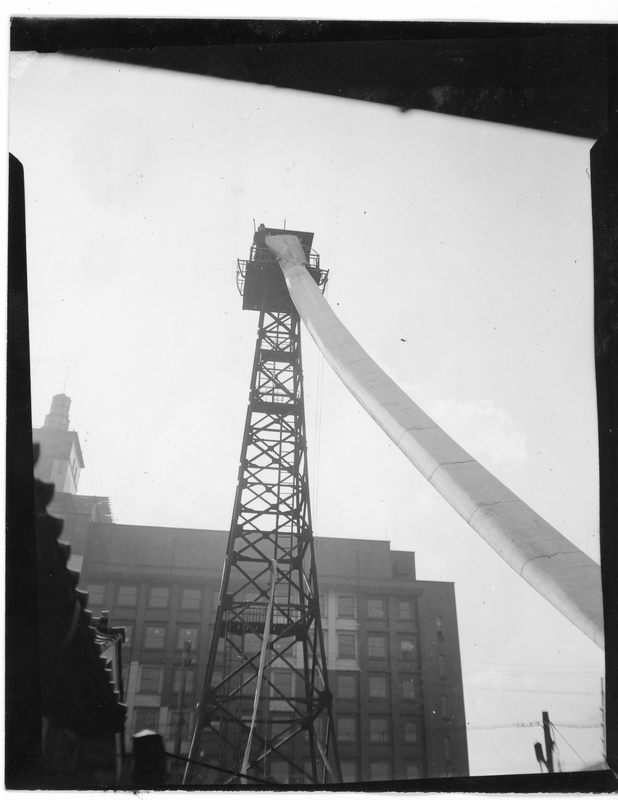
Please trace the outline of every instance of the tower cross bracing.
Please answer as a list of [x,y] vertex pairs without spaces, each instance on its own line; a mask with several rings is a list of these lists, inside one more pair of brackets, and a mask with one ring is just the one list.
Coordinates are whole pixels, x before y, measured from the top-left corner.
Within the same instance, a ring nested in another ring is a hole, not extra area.
[[[185,783],[239,783],[254,777],[292,784],[340,782],[340,775],[322,629],[309,496],[299,316],[289,297],[279,266],[266,246],[262,227],[254,239],[249,261],[239,261],[239,286],[243,295],[243,307],[259,310],[258,331],[232,520],[204,689],[190,753],[191,760],[214,764],[231,772],[249,775],[248,779],[188,764]],[[311,251],[312,234],[297,233],[306,250],[310,272],[318,285],[324,285],[327,274],[319,269],[319,257]]]

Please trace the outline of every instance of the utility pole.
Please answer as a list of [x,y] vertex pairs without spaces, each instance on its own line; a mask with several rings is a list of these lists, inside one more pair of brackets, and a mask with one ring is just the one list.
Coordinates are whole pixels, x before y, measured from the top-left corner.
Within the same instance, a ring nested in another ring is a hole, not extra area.
[[543,711],[542,714],[542,722],[544,731],[545,749],[545,754],[543,753],[543,749],[541,744],[537,742],[534,746],[535,754],[538,762],[545,765],[549,773],[554,773],[553,752],[554,743],[551,736],[550,723],[548,712]]
[[547,768],[549,773],[554,773],[553,754],[553,746],[554,744],[551,735],[550,724],[548,712],[542,712],[542,717],[544,733],[546,757]]
[[600,709],[601,713],[602,741],[602,750],[603,758],[607,760],[606,728],[605,719],[605,699],[604,680],[601,676],[601,700],[602,704]]
[[182,735],[185,719],[185,693],[187,668],[190,661],[190,653],[192,645],[190,641],[184,641],[183,646],[183,651],[178,699],[177,716],[174,747],[174,755],[180,756],[182,740]]

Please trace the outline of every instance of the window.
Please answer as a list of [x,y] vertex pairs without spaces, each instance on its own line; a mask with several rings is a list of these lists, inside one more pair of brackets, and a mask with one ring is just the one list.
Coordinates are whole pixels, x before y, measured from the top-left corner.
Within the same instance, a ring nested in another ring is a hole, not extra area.
[[104,599],[105,586],[97,584],[88,584],[86,587],[86,591],[89,595],[88,599],[88,603],[89,607],[94,606],[102,606]]
[[298,609],[294,607],[298,602],[298,593],[287,581],[283,581],[275,585],[275,595],[273,613],[273,623],[278,623],[287,624],[290,619],[299,619],[299,614]]
[[339,595],[337,599],[337,616],[340,618],[355,618],[355,597],[353,596]]
[[[244,650],[245,656],[249,657],[260,651],[262,646],[262,639],[257,634],[247,633],[244,639]],[[280,643],[273,644],[273,648],[279,652],[281,648],[280,646],[285,640]]]
[[371,619],[384,619],[386,615],[386,604],[384,599],[380,598],[367,598],[367,617]]
[[416,699],[416,687],[414,678],[406,678],[402,680],[402,699],[407,700],[412,700]]
[[374,743],[385,743],[390,741],[389,728],[389,720],[386,718],[370,717],[369,722],[370,741]]
[[418,740],[418,728],[416,720],[404,720],[404,741],[407,743],[416,743]]
[[416,779],[420,778],[420,769],[418,763],[406,763],[406,779]]
[[[314,720],[313,727],[315,737],[322,742],[324,740],[325,732],[325,717],[321,716]],[[305,729],[304,736],[304,741],[307,742],[309,741],[309,731]]]
[[452,756],[451,741],[449,736],[444,739],[444,755],[445,761],[449,762],[452,760]]
[[285,697],[291,697],[292,693],[292,672],[289,670],[275,670],[271,676],[271,681],[273,685],[272,692],[271,691],[273,697],[277,697],[281,694]]
[[368,636],[368,654],[370,658],[383,658],[387,656],[386,643],[386,637],[381,635],[377,636]]
[[159,709],[155,708],[145,708],[137,707],[134,712],[134,730],[136,733],[146,729],[151,730],[156,732],[157,730]]
[[270,778],[277,783],[283,784],[287,784],[290,782],[289,771],[289,764],[284,761],[272,761],[270,764]]
[[355,633],[337,633],[337,639],[338,645],[337,658],[342,659],[352,659],[356,657],[355,646]]
[[449,712],[448,695],[442,695],[441,700],[441,709],[442,717],[443,721],[447,721],[449,718]]
[[342,674],[337,674],[337,694],[339,699],[356,699],[357,695],[357,682],[356,675]]
[[336,717],[337,733],[337,738],[338,742],[356,742],[356,719],[352,716],[340,716]]
[[402,620],[412,620],[412,607],[410,601],[399,601],[399,618]]
[[138,691],[141,693],[155,694],[159,694],[161,690],[161,686],[163,671],[161,666],[141,666],[140,673],[139,687]]
[[165,627],[161,626],[146,626],[144,638],[144,648],[149,649],[163,649],[165,642]]
[[387,675],[369,675],[369,694],[370,698],[381,699],[386,699],[387,695]]
[[442,678],[446,678],[446,664],[444,655],[439,655],[438,658],[439,676]]
[[288,670],[276,670],[271,673],[271,681],[272,685],[270,689],[271,698],[270,705],[270,709],[276,711],[290,711],[290,704],[286,698],[292,698],[292,672]]
[[[295,645],[288,638],[281,638],[270,642],[270,647],[278,653],[284,653]],[[248,652],[246,645],[247,638],[252,637],[252,644],[248,651],[252,653],[261,650],[261,645],[262,641],[260,637],[254,634],[245,634],[245,652]],[[254,644],[256,641],[259,642],[259,646],[256,651]],[[295,654],[292,652],[287,654],[293,658]]]
[[137,600],[138,590],[136,586],[119,586],[116,606],[133,607],[137,605]]
[[181,609],[186,610],[198,610],[201,606],[201,589],[183,589],[181,595]]
[[384,761],[370,761],[370,781],[381,781],[390,780],[390,762]]
[[257,675],[253,675],[252,677],[247,677],[243,676],[243,682],[241,688],[241,695],[254,698],[257,684]]
[[320,614],[324,620],[327,616],[327,612],[328,602],[326,594],[320,594],[319,597]]
[[411,638],[400,639],[400,648],[401,658],[405,660],[416,660],[417,656],[417,651],[416,640]]
[[[185,693],[192,693],[194,690],[194,685],[195,671],[192,669],[187,669],[185,675]],[[174,674],[173,692],[178,693],[180,690],[182,671],[183,670],[179,667],[175,669]]]
[[118,627],[124,628],[125,634],[125,638],[122,644],[123,647],[128,647],[132,644],[133,634],[133,625],[129,624],[122,623],[118,623]]
[[191,644],[191,651],[197,651],[198,633],[198,627],[178,627],[177,649],[184,650],[184,642],[189,641]]
[[[189,740],[191,731],[193,726],[193,714],[190,712],[185,710],[183,714],[182,725],[182,740]],[[177,710],[173,710],[170,712],[169,725],[169,731],[168,736],[171,738],[176,736],[177,731],[180,719],[180,715]]]
[[149,594],[148,606],[151,608],[167,608],[169,601],[169,588],[165,587],[151,587]]
[[437,640],[440,642],[444,642],[443,625],[442,617],[438,616],[436,619],[436,626]]
[[343,782],[355,782],[358,780],[357,775],[357,762],[353,760],[342,760],[340,763],[342,775]]
[[285,732],[289,732],[290,722],[273,722],[271,725],[271,737],[275,738],[281,735]]

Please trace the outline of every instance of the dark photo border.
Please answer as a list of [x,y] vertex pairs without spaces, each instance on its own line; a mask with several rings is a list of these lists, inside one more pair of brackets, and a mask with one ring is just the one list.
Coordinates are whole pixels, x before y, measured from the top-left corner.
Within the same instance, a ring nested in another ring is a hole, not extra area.
[[[618,103],[617,80],[618,26],[610,24],[320,21],[133,18],[13,18],[11,25],[11,51],[54,52],[295,89],[409,109],[420,109],[595,139],[590,165],[593,220],[595,353],[600,471],[600,533],[606,641],[607,755],[610,771],[437,779],[346,785],[348,791],[606,793],[618,790],[618,681],[616,673],[618,606],[616,521],[618,517],[618,459],[617,455],[618,353],[617,260],[618,252]],[[38,711],[38,630],[34,527],[34,507],[25,217],[23,166],[11,155],[9,161],[9,216],[7,349],[6,740],[5,786],[11,789],[39,788],[29,778],[40,754],[40,715]]]

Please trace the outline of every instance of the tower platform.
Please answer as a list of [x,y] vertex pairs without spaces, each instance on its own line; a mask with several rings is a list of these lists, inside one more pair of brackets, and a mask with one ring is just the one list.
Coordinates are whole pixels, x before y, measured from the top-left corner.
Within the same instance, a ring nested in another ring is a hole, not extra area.
[[319,269],[319,255],[312,251],[313,233],[309,232],[271,228],[261,225],[254,235],[249,260],[238,259],[237,282],[240,293],[243,297],[243,309],[273,312],[292,313],[296,310],[291,299],[281,270],[278,263],[265,243],[265,236],[294,235],[299,238],[307,259],[307,268],[316,283],[324,290],[329,272]]

